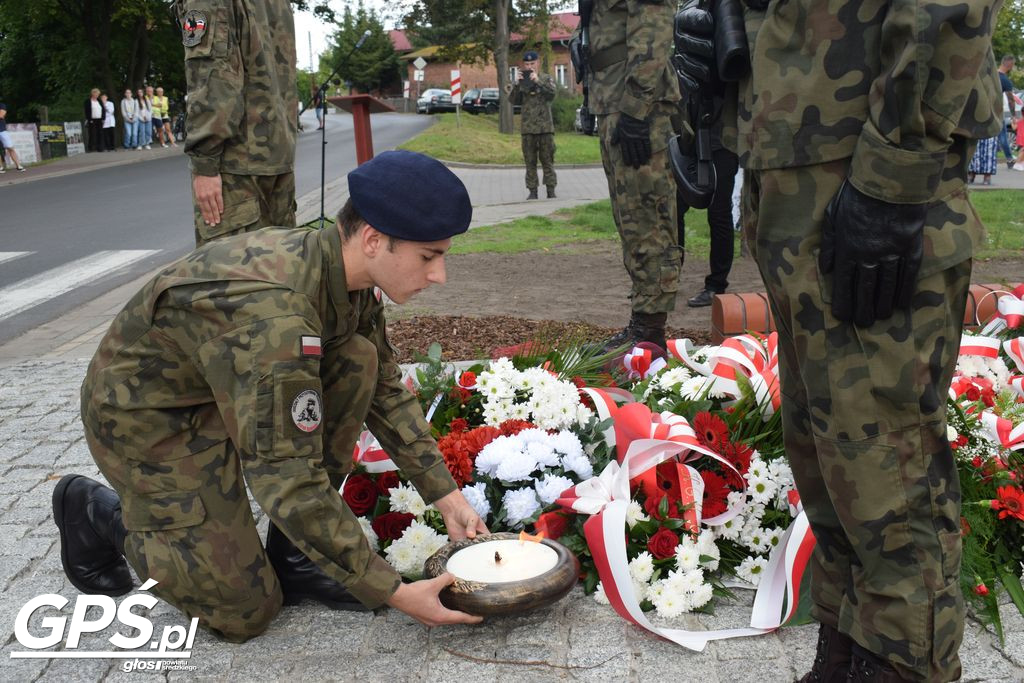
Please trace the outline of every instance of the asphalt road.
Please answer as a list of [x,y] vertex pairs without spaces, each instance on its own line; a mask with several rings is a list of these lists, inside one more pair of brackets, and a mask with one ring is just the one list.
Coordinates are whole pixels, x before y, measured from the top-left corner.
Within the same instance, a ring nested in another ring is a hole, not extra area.
[[[184,154],[0,187],[0,343],[55,318],[81,304],[185,254],[194,246],[191,197],[187,159]],[[326,177],[328,182],[356,167],[351,115],[333,114],[327,117]],[[303,116],[304,131],[298,137],[296,156],[297,197],[319,188],[321,136],[311,111]],[[378,153],[396,146],[429,126],[431,118],[413,115],[385,114],[373,116],[374,151]]]

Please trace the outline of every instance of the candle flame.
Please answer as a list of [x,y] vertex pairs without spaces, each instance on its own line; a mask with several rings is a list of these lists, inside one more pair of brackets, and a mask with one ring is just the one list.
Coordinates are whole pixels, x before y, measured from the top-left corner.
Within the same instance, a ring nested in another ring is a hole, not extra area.
[[545,535],[543,531],[540,532],[536,535],[531,535],[523,531],[519,534],[519,539],[521,543],[530,542],[538,543],[544,539]]

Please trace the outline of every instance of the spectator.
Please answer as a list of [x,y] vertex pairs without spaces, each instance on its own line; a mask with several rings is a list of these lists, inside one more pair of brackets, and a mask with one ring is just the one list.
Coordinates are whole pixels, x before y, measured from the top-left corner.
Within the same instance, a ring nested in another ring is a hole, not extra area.
[[[163,129],[161,139],[162,141],[165,136],[167,141],[171,146],[177,147],[172,130],[172,123],[170,102],[168,97],[164,95],[164,89],[159,86],[156,90],[157,97],[162,99],[161,109],[162,111],[162,125]],[[164,144],[165,147],[169,145]]]
[[1024,114],[1016,120],[1016,143],[1018,147],[1018,154],[1015,163],[1012,168],[1017,171],[1024,171]]
[[167,96],[163,96],[163,89],[160,87],[155,95],[152,86],[146,87],[146,93],[152,104],[152,128],[155,139],[159,141],[162,147],[168,146],[164,141],[164,117],[168,115],[167,109],[169,105]]
[[[979,140],[968,170],[970,183],[974,183],[978,173],[983,175],[983,185],[991,185],[991,178],[997,171],[997,135],[993,137]],[[1002,119],[1000,114],[1000,124]]]
[[21,164],[19,159],[13,146],[13,142],[10,135],[6,129],[7,124],[6,119],[7,112],[5,103],[0,103],[0,159],[3,163],[0,173],[6,173],[6,156],[10,155],[18,171],[25,171],[25,169]]
[[139,88],[136,92],[136,96],[137,108],[139,116],[139,132],[137,142],[137,149],[151,149],[151,143],[153,131],[152,126],[152,104],[149,98],[146,97],[143,89]]
[[[1015,65],[1015,58],[1011,55],[1006,55],[1002,57],[998,72],[1000,82],[1002,111],[1008,111],[1010,123],[1014,125],[1017,117],[1016,105],[1013,92],[1013,84],[1008,75]],[[1013,168],[1014,160],[1009,143],[1007,128],[1003,125],[997,137],[998,144],[1004,154],[1008,168]]]
[[107,95],[104,93],[99,96],[104,112],[104,116],[102,126],[103,151],[115,151],[114,133],[116,124],[114,103],[110,102]]
[[138,104],[132,95],[130,88],[124,91],[124,95],[120,105],[124,129],[124,140],[123,144],[126,149],[138,148],[139,124],[139,119]]
[[90,93],[90,97],[85,100],[84,107],[84,119],[86,123],[87,143],[88,147],[87,151],[92,152],[102,151],[102,132],[104,115],[104,111],[102,103],[99,99],[100,93],[99,89],[93,88]]
[[323,128],[325,124],[325,102],[321,92],[318,88],[314,96],[314,102],[316,117],[318,121],[318,130]]

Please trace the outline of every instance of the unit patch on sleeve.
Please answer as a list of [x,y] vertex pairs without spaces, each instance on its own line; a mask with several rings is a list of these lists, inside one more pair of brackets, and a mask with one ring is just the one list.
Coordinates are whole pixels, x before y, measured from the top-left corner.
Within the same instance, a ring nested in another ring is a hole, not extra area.
[[190,10],[184,16],[181,21],[182,37],[182,42],[185,47],[193,47],[199,44],[207,31],[207,17],[202,11],[196,10]]
[[305,390],[298,393],[292,402],[290,411],[294,423],[298,429],[304,432],[314,432],[322,421],[322,408],[320,396],[316,390]]

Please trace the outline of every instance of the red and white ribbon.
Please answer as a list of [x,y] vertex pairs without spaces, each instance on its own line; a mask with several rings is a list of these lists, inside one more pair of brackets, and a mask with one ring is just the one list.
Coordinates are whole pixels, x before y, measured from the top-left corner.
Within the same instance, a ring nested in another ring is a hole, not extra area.
[[989,411],[983,411],[980,416],[983,426],[994,439],[1004,448],[1015,451],[1024,449],[1024,422],[1016,426],[1008,419],[1000,417]]
[[1008,381],[1008,385],[1015,391],[1018,396],[1018,401],[1024,400],[1024,375],[1017,375],[1009,377]]
[[997,338],[988,336],[976,335],[963,335],[961,339],[959,353],[960,356],[979,356],[989,358],[994,358],[998,357],[1000,347],[1002,342]]
[[1013,360],[1018,372],[1024,373],[1024,337],[1017,337],[1003,342],[1002,347],[1005,353]]
[[353,461],[355,465],[362,465],[369,473],[379,473],[397,470],[398,467],[381,447],[378,441],[368,430],[364,430],[360,435],[353,452]]
[[623,356],[623,364],[628,374],[632,378],[637,378],[644,379],[662,370],[668,365],[663,357],[654,358],[651,350],[639,347],[635,347]]
[[1024,284],[1019,285],[1010,293],[1005,294],[997,299],[997,307],[998,315],[1005,323],[1008,328],[1016,328],[1021,326],[1024,321]]

